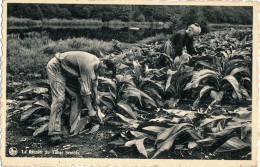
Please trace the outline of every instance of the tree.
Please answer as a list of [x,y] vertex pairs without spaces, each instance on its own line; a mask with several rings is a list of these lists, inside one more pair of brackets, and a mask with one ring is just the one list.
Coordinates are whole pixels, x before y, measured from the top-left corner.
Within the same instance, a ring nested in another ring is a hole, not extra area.
[[8,16],[12,16],[20,18],[29,18],[37,20],[42,18],[43,14],[42,12],[39,4],[8,4]]
[[56,18],[57,14],[57,8],[53,5],[46,4],[42,4],[38,6],[41,8],[41,9],[45,18]]
[[145,16],[143,14],[139,14],[135,19],[134,21],[141,22],[145,22]]
[[181,16],[182,24],[183,24],[182,26],[183,28],[187,28],[188,26],[192,24],[197,23],[201,26],[202,32],[203,33],[207,33],[208,31],[207,23],[208,25],[207,19],[204,14],[204,12],[203,7],[193,6],[189,6],[188,8],[187,6],[185,13]]
[[72,17],[75,18],[83,19],[87,19],[91,18],[91,12],[93,9],[93,5],[71,5],[69,9],[67,8],[70,12]]
[[116,5],[116,14],[115,14],[117,19],[120,19],[122,21],[126,21],[124,22],[131,21],[132,19],[133,14],[132,10],[132,7],[130,5],[126,5],[125,7],[125,5],[121,6],[122,5]]
[[185,28],[190,24],[197,22],[202,26],[202,31],[206,32],[207,23],[220,23],[243,24],[252,24],[252,18],[253,14],[252,7],[248,6],[178,6],[174,5],[170,6],[156,5],[109,5],[67,4],[42,4],[8,3],[7,13],[9,17],[26,18],[38,20],[44,18],[50,19],[55,18],[66,18],[89,19],[102,19],[102,21],[108,21],[116,19],[127,22],[130,21],[171,21],[174,29],[178,29]]
[[57,6],[57,17],[60,18],[67,19],[71,17],[71,13],[67,8],[63,8],[59,6]]
[[154,7],[153,12],[153,19],[157,21],[167,21],[167,19],[168,7],[166,6],[154,6],[153,9]]
[[145,17],[146,21],[152,22],[153,20],[154,22],[153,15],[153,8],[150,6],[140,6],[142,9],[142,13]]

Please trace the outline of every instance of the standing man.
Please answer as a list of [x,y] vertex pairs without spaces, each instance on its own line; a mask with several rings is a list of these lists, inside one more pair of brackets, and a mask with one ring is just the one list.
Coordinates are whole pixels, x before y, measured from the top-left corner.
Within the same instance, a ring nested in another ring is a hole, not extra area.
[[185,46],[186,46],[187,50],[187,53],[191,55],[193,54],[197,54],[198,53],[194,50],[193,43],[193,37],[199,35],[201,31],[201,26],[200,28],[199,24],[195,23],[196,24],[192,24],[185,30],[181,30],[177,32],[170,38],[170,40],[174,50],[171,56],[174,61],[174,59],[176,56],[180,56],[182,55],[182,51]]
[[[88,110],[88,114],[92,119],[96,116],[97,112],[93,108],[91,101],[91,99],[94,99],[96,104],[99,104],[99,101],[97,93],[98,80],[97,78],[99,75],[104,76],[111,75],[115,76],[115,67],[113,63],[109,60],[104,60],[100,61],[96,56],[86,52],[78,51],[71,51],[63,53],[57,53],[54,58],[50,60],[47,66],[47,72],[52,92],[52,101],[51,108],[50,119],[48,127],[48,134],[50,137],[50,143],[56,145],[54,144],[59,144],[62,142],[61,133],[61,117],[65,100],[66,81],[74,80],[79,81],[80,85],[80,94],[83,101]],[[70,123],[71,125],[76,118],[75,115],[72,121],[70,117]],[[92,94],[95,98],[91,98]]]

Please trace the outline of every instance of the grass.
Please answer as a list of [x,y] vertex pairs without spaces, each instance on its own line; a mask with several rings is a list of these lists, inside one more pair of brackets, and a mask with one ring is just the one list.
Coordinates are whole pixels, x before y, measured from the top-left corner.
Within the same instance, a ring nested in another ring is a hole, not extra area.
[[222,24],[215,24],[211,23],[209,24],[208,25],[208,26],[211,31],[218,30],[230,30],[230,28],[241,29],[246,29],[250,28],[251,30],[252,26],[253,25],[240,25],[224,23]]
[[100,20],[90,19],[74,19],[70,20],[64,19],[49,19],[35,20],[23,18],[8,17],[7,22],[8,26],[36,26],[51,25],[55,26],[58,25],[62,26],[83,25],[93,25],[97,26],[105,24]]
[[[31,74],[40,74],[43,79],[47,78],[46,69],[46,65],[51,58],[58,52],[63,52],[76,50],[85,51],[100,56],[100,51],[105,54],[109,54],[115,52],[115,42],[111,41],[107,42],[102,40],[81,38],[69,38],[64,40],[54,41],[50,39],[48,33],[44,32],[40,33],[34,32],[30,32],[26,34],[26,37],[22,39],[18,34],[12,34],[8,35],[7,42],[7,69],[8,75],[15,76],[14,78],[17,80],[23,80],[30,79]],[[165,34],[157,34],[156,36],[147,38],[137,42],[137,44],[146,44],[164,40],[168,38]],[[136,44],[130,44],[118,41],[117,46],[121,49],[128,49],[136,46]]]
[[65,40],[55,41],[51,40],[47,33],[34,33],[23,39],[22,39],[17,35],[8,35],[7,44],[7,72],[17,77],[17,79],[26,79],[26,75],[33,73],[42,74],[40,75],[44,78],[48,77],[46,75],[45,67],[48,61],[53,57],[56,52],[63,52],[75,50],[85,51],[94,54],[98,56],[100,51],[106,54],[113,52],[114,46],[114,42],[107,42],[93,39],[79,38],[70,38]]
[[95,26],[103,25],[103,22],[101,20],[89,19],[74,19],[70,20],[62,19],[44,19],[42,22],[43,25],[60,25],[64,26],[69,25],[97,25]]
[[44,27],[49,26],[87,26],[94,27],[94,26],[98,27],[107,26],[111,28],[117,27],[121,28],[125,27],[136,26],[140,28],[149,28],[153,27],[158,28],[169,28],[171,23],[169,22],[164,22],[166,23],[160,22],[124,22],[120,20],[113,20],[106,22],[102,22],[101,20],[91,19],[74,19],[70,20],[66,19],[51,19],[33,20],[24,18],[20,18],[10,17],[7,19],[7,23],[9,27],[18,26],[40,26]]
[[229,23],[217,24],[211,23],[207,25],[211,27],[212,26],[226,27],[252,27],[252,25],[248,25],[236,24],[227,24]]
[[120,20],[111,20],[113,21],[109,21],[108,24],[109,27],[113,27],[117,26],[124,27],[130,27],[147,28],[152,28],[150,27],[157,28],[169,28],[171,24],[170,22],[163,22],[165,23],[161,22],[123,22]]
[[10,17],[7,19],[7,22],[8,26],[26,26],[24,25],[30,26],[34,26],[41,25],[42,23],[42,21],[40,20],[33,20],[24,18],[20,18]]
[[170,35],[166,35],[162,33],[160,34],[156,34],[155,36],[146,38],[137,42],[139,44],[146,44],[153,43],[157,41],[164,41],[169,38],[170,38]]

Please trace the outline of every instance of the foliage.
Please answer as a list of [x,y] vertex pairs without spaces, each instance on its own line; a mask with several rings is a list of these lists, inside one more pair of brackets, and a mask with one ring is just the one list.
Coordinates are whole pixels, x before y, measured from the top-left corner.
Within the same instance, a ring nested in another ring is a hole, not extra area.
[[113,20],[120,20],[125,22],[132,21],[149,21],[147,22],[160,21],[165,22],[169,21],[174,22],[180,25],[173,24],[173,26],[177,26],[179,30],[179,28],[183,28],[191,22],[199,22],[203,27],[203,23],[220,23],[243,24],[252,24],[252,7],[234,6],[199,6],[201,7],[193,6],[157,5],[93,5],[83,4],[79,5],[75,4],[29,4],[9,3],[7,9],[8,17],[27,18],[38,20],[58,18],[63,19],[84,19],[101,20],[105,22]]
[[[48,120],[49,122],[51,96],[50,95],[50,89],[49,85],[45,82],[38,82],[36,83],[31,85],[21,91],[18,96],[21,101],[16,105],[14,109],[16,114],[20,113],[20,119],[21,123],[28,125],[27,129],[31,129],[34,130],[33,136],[35,136],[47,130]],[[9,115],[9,117],[13,117],[15,115]]]
[[145,121],[141,120],[135,121],[131,119],[127,119],[121,116],[121,118],[124,122],[124,126],[127,126],[126,130],[121,132],[120,136],[117,140],[123,140],[126,142],[116,147],[127,147],[132,146],[133,149],[138,151],[140,155],[149,158],[157,158],[164,155],[168,151],[172,150],[179,151],[177,150],[188,151],[202,151],[208,150],[213,154],[217,154],[241,149],[250,147],[251,139],[251,111],[249,111],[245,108],[238,108],[237,110],[228,112],[217,116],[207,116],[196,112],[184,110],[172,109],[163,109],[159,111],[161,116]]
[[167,38],[167,36],[161,34],[151,37],[144,39],[138,42],[138,45],[134,44],[130,44],[122,42],[106,41],[99,40],[95,39],[77,38],[70,38],[62,40],[56,41],[51,39],[48,33],[44,32],[40,33],[35,32],[26,33],[23,37],[17,34],[12,34],[8,35],[7,40],[7,73],[13,78],[17,81],[30,79],[35,78],[40,79],[38,78],[47,79],[46,70],[46,65],[56,52],[64,52],[74,50],[79,50],[88,52],[100,56],[100,51],[105,54],[120,52],[125,49],[135,47],[133,46],[143,45]]
[[[249,84],[251,75],[249,69],[251,62],[251,52],[250,47],[245,49],[243,46],[246,42],[233,39],[227,34],[223,33],[215,38],[209,38],[210,35],[214,36],[215,34],[206,34],[203,39],[199,39],[210,46],[197,47],[197,49],[204,49],[202,55],[195,56],[190,62],[190,56],[184,53],[181,57],[176,57],[173,62],[169,59],[169,63],[172,69],[167,71],[168,77],[166,85],[166,90],[170,88],[177,91],[172,91],[173,96],[178,95],[177,90],[183,94],[182,89],[185,88],[184,90],[193,87],[197,88],[200,82],[202,83],[199,97],[194,103],[198,102],[204,93],[211,91],[210,95],[214,100],[207,109],[195,111],[190,111],[174,109],[160,109],[158,108],[136,120],[117,114],[122,119],[125,129],[119,136],[119,140],[124,140],[125,144],[118,147],[132,147],[143,157],[157,158],[167,151],[174,150],[192,151],[201,150],[208,150],[214,154],[218,154],[224,152],[238,150],[250,147],[251,140],[250,137],[251,131],[249,130],[251,126],[251,112],[245,108],[239,108],[234,111],[222,111],[219,113],[215,112],[211,113],[217,115],[208,115],[207,111],[212,108],[213,103],[220,102],[231,86],[233,98],[244,98],[251,100],[247,92],[251,90],[246,90],[239,84],[237,80],[241,81],[241,78],[248,78]],[[178,101],[172,98],[170,102],[170,108],[173,108]],[[225,40],[231,42],[233,51],[229,52],[229,44],[223,41]],[[190,82],[183,82],[184,76],[192,78]],[[213,45],[217,40],[218,44],[217,47]],[[215,53],[211,56],[205,56],[210,53]],[[215,39],[216,41],[207,42],[211,39]],[[194,67],[197,71],[193,72]],[[174,86],[180,86],[176,89]],[[223,52],[224,48],[227,52]],[[220,48],[222,52],[219,52]]]
[[[167,153],[176,151],[192,153],[197,152],[206,152],[216,156],[224,152],[228,152],[251,148],[251,131],[252,114],[251,107],[228,108],[212,105],[224,99],[229,99],[229,105],[233,98],[235,103],[241,105],[243,98],[250,100],[252,88],[251,77],[252,51],[251,38],[248,33],[226,32],[203,34],[195,43],[196,48],[201,54],[191,56],[183,52],[182,56],[176,57],[173,61],[167,53],[162,53],[163,43],[157,42],[149,44],[138,44],[132,45],[131,49],[123,49],[119,47],[116,52],[108,54],[100,51],[100,59],[111,59],[116,65],[117,74],[115,78],[99,77],[99,86],[100,108],[96,108],[104,126],[116,126],[121,132],[113,136],[109,144],[113,146],[113,151],[120,152],[121,149],[140,153],[140,158],[163,158]],[[45,82],[29,86],[20,92],[21,101],[17,106],[18,111],[12,110],[8,111],[10,117],[18,114],[22,123],[34,130],[33,136],[39,135],[47,130],[47,126],[51,99],[49,86]],[[101,125],[96,125],[90,130],[86,128],[90,118],[84,115],[86,109],[82,109],[81,113],[75,122],[70,128],[70,135],[94,133],[99,129]],[[195,100],[194,107],[199,101],[202,105],[196,111],[192,111],[186,106],[190,110],[182,109],[181,100],[194,100],[194,97],[199,97]],[[67,97],[64,120],[68,120],[70,98]],[[209,97],[214,100],[208,107],[204,107]],[[113,45],[122,45],[117,41],[112,41]],[[237,40],[234,36],[243,37]],[[74,94],[68,91],[71,96]],[[81,44],[73,43],[77,46]],[[209,109],[214,112],[209,113]]]
[[154,43],[160,41],[158,42],[163,41],[168,38],[169,38],[169,35],[161,34],[156,34],[155,36],[146,38],[140,41],[138,41],[138,44],[149,44]]
[[[193,75],[191,80],[186,86],[184,90],[191,89],[200,89],[198,98],[194,101],[193,106],[196,107],[200,101],[202,97],[208,93],[210,93],[210,97],[215,100],[209,105],[208,109],[210,109],[213,104],[220,102],[223,98],[229,101],[233,99],[241,103],[242,100],[251,101],[251,87],[247,85],[251,83],[251,72],[250,72],[252,60],[252,51],[249,47],[245,47],[246,45],[250,46],[251,38],[250,40],[251,35],[249,34],[243,37],[242,41],[239,41],[239,39],[233,38],[234,33],[230,34],[215,34],[214,38],[208,41],[210,35],[205,35],[199,40],[204,42],[198,49],[204,50],[202,56],[193,57],[190,63],[194,66],[196,70]],[[246,84],[243,82],[245,77],[248,83]]]
[[[155,78],[163,76],[162,72],[165,71],[165,68],[160,70],[155,69],[151,69],[145,64],[149,63],[149,59],[143,59],[143,55],[140,53],[144,51],[137,48],[134,53],[135,48],[129,51],[116,56],[117,55],[110,55],[106,57],[112,60],[117,63],[117,73],[119,73],[114,80],[102,78],[100,78],[102,81],[100,86],[100,90],[106,92],[101,92],[101,101],[110,111],[114,111],[118,107],[124,110],[129,115],[134,119],[137,119],[138,115],[138,112],[144,112],[141,110],[148,110],[151,108],[155,108],[161,105],[161,96],[163,92],[164,88],[162,83],[157,79]],[[102,90],[105,86],[103,85],[108,85],[109,90]],[[131,110],[138,109],[137,113],[135,113]],[[158,56],[155,56],[154,59],[158,58]],[[146,55],[151,57],[151,54]]]
[[[166,85],[166,93],[170,95],[171,97],[169,101],[167,102],[171,105],[169,105],[170,108],[175,107],[175,106],[179,101],[184,93],[184,89],[186,84],[190,81],[192,74],[193,76],[194,71],[194,67],[190,67],[187,63],[189,62],[190,55],[189,55],[185,53],[183,55],[179,56],[177,56],[174,60],[172,70],[168,70],[167,73],[168,77]],[[187,98],[187,91],[186,93],[185,92]]]
[[[22,101],[15,106],[16,110],[16,114],[20,114],[20,122],[28,126],[27,128],[34,130],[33,136],[36,136],[48,130],[48,123],[50,118],[51,100],[52,102],[51,95],[51,90],[49,84],[45,82],[38,82],[30,85],[24,89],[19,93],[19,97]],[[85,129],[87,124],[90,123],[90,117],[84,116],[85,108],[81,109],[77,118],[71,125],[70,130],[68,129],[66,123],[69,118],[70,113],[72,110],[71,106],[72,102],[72,98],[75,98],[75,93],[71,90],[67,90],[65,104],[62,118],[63,122],[62,127],[63,131],[61,132],[66,134],[64,135],[68,135],[68,133],[71,133],[71,136],[84,133],[93,133],[99,129],[99,126],[93,126],[92,129]],[[100,110],[99,106],[95,106],[96,110],[97,110],[98,116],[102,124],[104,115]],[[78,111],[73,110],[74,113]]]
[[30,78],[31,76],[24,74],[32,74],[36,73],[41,75],[41,78],[47,78],[45,68],[46,70],[46,65],[49,60],[53,57],[56,52],[64,52],[74,50],[80,50],[92,53],[93,54],[99,55],[99,50],[105,53],[109,53],[114,51],[114,42],[109,42],[101,41],[93,39],[94,40],[83,38],[69,38],[65,40],[55,41],[51,40],[48,34],[44,32],[40,33],[33,32],[31,33],[27,33],[23,39],[18,36],[13,35],[9,35],[7,39],[7,72],[13,75],[17,76],[21,76],[21,78],[16,78],[19,80]]

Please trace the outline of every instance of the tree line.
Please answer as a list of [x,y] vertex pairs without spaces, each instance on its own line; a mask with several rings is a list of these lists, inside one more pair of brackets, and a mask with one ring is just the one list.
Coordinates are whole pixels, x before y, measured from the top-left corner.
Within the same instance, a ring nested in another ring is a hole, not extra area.
[[96,19],[104,21],[116,20],[120,20],[126,22],[132,21],[143,22],[147,21],[148,22],[157,21],[168,22],[173,22],[177,26],[181,25],[185,25],[185,26],[191,22],[196,22],[204,24],[209,23],[219,23],[242,24],[248,25],[252,24],[252,13],[253,8],[249,6],[182,6],[160,5],[109,5],[69,4],[34,4],[8,3],[8,17],[28,18],[34,20],[51,19],[55,18],[62,19]]

